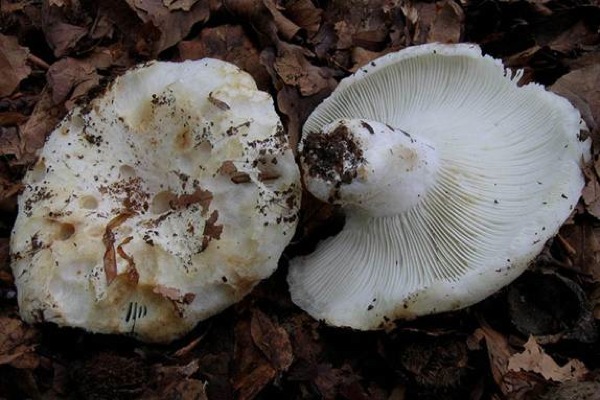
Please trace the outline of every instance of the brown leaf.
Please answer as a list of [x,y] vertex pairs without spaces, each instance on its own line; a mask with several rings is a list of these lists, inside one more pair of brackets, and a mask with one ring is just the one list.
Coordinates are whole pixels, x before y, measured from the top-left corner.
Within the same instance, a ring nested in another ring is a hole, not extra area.
[[[592,215],[599,219],[600,219],[600,183],[594,171],[589,167],[584,168],[584,173],[588,181],[582,191],[582,198],[587,212]],[[600,164],[600,160],[595,163]]]
[[169,9],[169,10],[174,11],[178,10],[189,11],[193,5],[199,1],[200,0],[161,0],[163,1],[163,5]]
[[507,338],[484,323],[475,331],[472,338],[478,341],[485,339],[491,370],[494,380],[504,395],[512,399],[523,399],[527,392],[531,391],[537,383],[536,377],[528,374],[509,370],[508,363],[515,351],[509,344]]
[[298,87],[300,93],[304,96],[310,96],[329,88],[332,83],[330,81],[331,77],[331,73],[323,68],[317,67],[309,63],[304,53],[304,49],[298,46],[290,45],[281,45],[279,53],[276,58],[273,67],[277,74],[286,85]]
[[14,92],[18,87],[21,81],[27,77],[30,73],[31,69],[27,64],[27,58],[29,54],[29,50],[19,45],[16,37],[7,36],[0,34],[0,97],[8,96]]
[[429,31],[428,37],[427,38],[428,42],[453,43],[457,43],[461,41],[465,16],[461,7],[454,0],[446,0],[436,3],[436,14]]
[[291,2],[287,2],[284,12],[293,22],[303,29],[307,31],[311,38],[319,29],[321,22],[323,11],[322,9],[316,7],[311,0],[295,0]]
[[287,370],[293,361],[293,356],[291,343],[287,332],[281,326],[277,325],[264,313],[258,309],[254,309],[252,314],[251,323],[251,332],[252,338],[255,344],[263,353],[278,372],[282,372]]
[[301,28],[293,22],[286,17],[280,10],[277,4],[272,0],[262,0],[263,3],[270,12],[273,18],[274,23],[277,30],[278,35],[285,40],[290,40],[297,35]]
[[170,399],[191,400],[207,400],[205,389],[207,384],[199,380],[190,377],[199,370],[199,363],[196,358],[187,364],[183,365],[176,365],[168,366],[158,365],[154,367],[155,371],[158,376],[158,390],[146,391],[141,398],[152,400]]
[[52,91],[52,99],[55,104],[59,104],[68,100],[66,105],[67,109],[72,108],[77,100],[87,94],[89,90],[97,86],[99,82],[99,77],[94,66],[84,61],[67,57],[51,65],[50,69],[48,70],[47,77],[48,82]]
[[16,368],[31,369],[35,368],[40,364],[39,356],[34,352],[35,346],[34,342],[37,335],[37,331],[27,325],[19,319],[2,316],[0,316],[0,365],[10,365]]
[[567,224],[560,229],[559,240],[561,237],[565,245],[569,247],[568,255],[570,263],[574,269],[586,275],[591,276],[594,281],[600,282],[600,229],[588,221],[575,224]]
[[412,44],[422,44],[430,42],[455,43],[459,42],[462,36],[464,20],[464,13],[459,5],[452,0],[444,0],[434,3],[414,3],[410,2],[402,5],[401,8],[409,24],[408,28],[412,33]]
[[558,79],[550,88],[550,90],[569,99],[579,110],[588,126],[592,130],[597,130],[600,119],[600,91],[598,87],[600,80],[600,65],[594,64],[571,72]]
[[21,148],[21,156],[18,161],[22,164],[27,164],[32,162],[36,157],[36,152],[44,145],[46,136],[52,131],[60,120],[64,115],[65,111],[63,107],[53,102],[52,98],[52,94],[47,86],[42,92],[32,114],[24,125],[20,126]]
[[271,81],[270,77],[266,69],[260,62],[259,51],[247,35],[242,26],[238,25],[222,25],[216,27],[203,29],[198,37],[187,41],[181,41],[178,46],[181,59],[198,59],[206,57],[216,58],[233,63],[243,70],[251,74],[256,82],[259,89],[264,90],[269,89]]
[[111,284],[117,276],[117,267],[115,245],[115,236],[112,230],[114,230],[134,214],[130,212],[124,212],[112,218],[106,226],[102,241],[105,247],[105,252],[103,256],[103,265],[107,283],[107,286]]
[[589,372],[581,361],[574,359],[570,359],[564,366],[558,366],[554,360],[548,355],[543,350],[537,343],[534,337],[530,336],[524,347],[524,351],[511,356],[508,361],[508,370],[515,371],[523,370],[537,373],[543,376],[545,379],[560,382],[579,379]]
[[238,395],[237,400],[248,400],[252,399],[266,386],[275,378],[277,371],[265,357],[264,353],[257,348],[254,343],[251,332],[251,325],[250,321],[244,319],[239,321],[235,327],[235,335],[234,362],[235,368],[234,375],[232,380],[234,388]]
[[56,22],[46,26],[45,30],[46,38],[52,49],[55,57],[59,58],[69,53],[77,44],[81,39],[87,35],[88,29],[83,27],[61,22]]
[[330,87],[315,95],[307,97],[302,97],[297,88],[285,86],[277,93],[277,104],[281,112],[287,116],[286,120],[288,137],[289,142],[292,149],[296,150],[299,140],[302,125],[315,107],[326,97],[331,93],[332,88]]
[[150,23],[160,32],[160,36],[152,45],[152,49],[154,56],[165,49],[174,45],[187,35],[194,24],[207,21],[210,15],[211,9],[217,7],[216,1],[198,1],[191,5],[189,11],[177,10],[173,11],[160,0],[126,0],[127,4],[134,10],[140,19],[145,23]]

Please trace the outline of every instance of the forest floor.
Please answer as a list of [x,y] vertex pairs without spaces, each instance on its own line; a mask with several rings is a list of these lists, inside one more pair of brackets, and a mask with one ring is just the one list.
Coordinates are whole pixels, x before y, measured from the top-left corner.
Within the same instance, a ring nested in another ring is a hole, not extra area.
[[[359,0],[0,0],[0,399],[336,399],[360,400],[445,399],[600,399],[600,201],[598,127],[600,123],[600,3],[596,0],[443,0],[439,1]],[[283,256],[279,270],[239,303],[199,325],[189,335],[169,345],[148,345],[123,336],[94,335],[77,329],[27,325],[19,319],[14,282],[9,263],[9,238],[15,218],[21,178],[49,133],[73,106],[89,99],[129,67],[148,60],[180,60],[213,57],[231,62],[253,75],[260,89],[271,92],[291,143],[296,144],[302,124],[312,109],[334,90],[339,80],[380,55],[424,42],[472,42],[513,69],[524,69],[523,83],[538,82],[571,100],[589,126],[593,142],[593,161],[585,168],[586,186],[576,211],[527,272],[508,287],[469,309],[401,322],[391,331],[362,332],[330,327],[314,320],[291,302],[286,281],[287,259],[306,251],[328,232],[337,212],[308,199],[304,202],[297,234]]]

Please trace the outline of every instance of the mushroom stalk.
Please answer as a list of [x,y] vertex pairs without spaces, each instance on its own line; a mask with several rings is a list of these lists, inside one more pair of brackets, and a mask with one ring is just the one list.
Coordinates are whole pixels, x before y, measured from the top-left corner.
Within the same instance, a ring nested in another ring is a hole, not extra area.
[[361,119],[339,119],[323,127],[321,131],[308,134],[303,146],[301,159],[307,179],[306,183],[308,190],[321,200],[341,205],[358,213],[366,213],[372,216],[389,216],[404,212],[420,203],[435,182],[439,165],[439,158],[436,149],[429,141],[415,137],[404,131],[379,122]]

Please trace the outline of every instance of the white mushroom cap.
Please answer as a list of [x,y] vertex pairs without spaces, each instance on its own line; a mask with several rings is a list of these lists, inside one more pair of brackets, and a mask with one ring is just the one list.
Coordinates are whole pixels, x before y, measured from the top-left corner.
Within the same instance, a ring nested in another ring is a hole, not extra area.
[[340,83],[337,89],[310,115],[304,127],[301,143],[301,159],[306,187],[320,199],[341,205],[346,213],[346,225],[338,235],[321,242],[314,253],[292,260],[288,279],[293,301],[313,316],[333,325],[365,329],[382,328],[394,319],[464,308],[490,295],[516,278],[541,250],[547,240],[554,236],[577,202],[584,182],[580,167],[589,154],[590,141],[580,141],[580,114],[564,99],[535,84],[517,86],[518,74],[513,77],[498,60],[482,55],[478,46],[432,44],[410,48],[381,57]]
[[195,324],[237,301],[276,269],[279,257],[294,233],[300,193],[299,171],[269,94],[258,91],[251,76],[232,65],[212,58],[181,63],[154,62],[133,70],[114,81],[106,93],[83,108],[76,108],[50,136],[35,166],[24,176],[25,189],[19,200],[19,212],[11,239],[12,265],[18,290],[21,316],[28,322],[48,321],[105,333],[129,332],[142,340],[158,342],[171,341],[192,329]]

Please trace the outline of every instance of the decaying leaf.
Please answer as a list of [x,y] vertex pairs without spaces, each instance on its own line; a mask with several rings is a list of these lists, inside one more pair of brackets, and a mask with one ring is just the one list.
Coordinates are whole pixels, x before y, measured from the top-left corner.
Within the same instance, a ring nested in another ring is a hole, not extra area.
[[300,47],[292,45],[282,45],[273,66],[278,75],[286,85],[297,87],[303,96],[308,96],[313,95],[329,88],[330,84],[331,75],[326,69],[317,67],[309,63],[306,57],[305,50]]
[[494,380],[504,395],[512,399],[523,399],[528,392],[532,390],[539,381],[536,377],[520,371],[513,371],[508,369],[508,363],[515,351],[509,344],[507,338],[483,322],[481,327],[474,332],[473,337],[474,341],[478,342],[484,339],[487,347],[491,370]]
[[575,359],[571,359],[561,367],[555,362],[553,358],[546,354],[542,348],[538,344],[533,336],[530,336],[524,347],[524,351],[513,355],[508,360],[508,370],[513,371],[518,371],[520,370],[534,372],[542,375],[545,379],[560,382],[581,379],[588,371],[584,364],[580,361]]
[[49,134],[64,115],[65,111],[61,105],[57,105],[53,100],[52,92],[46,87],[40,95],[40,98],[35,107],[32,114],[26,122],[20,126],[21,148],[21,156],[18,161],[23,164],[31,163],[35,158],[36,151],[41,148],[45,142],[46,135]]
[[67,109],[72,108],[77,100],[88,93],[90,89],[98,85],[99,81],[99,77],[94,66],[86,62],[72,58],[64,58],[52,65],[48,71],[47,76],[48,82],[52,91],[52,99],[55,105],[63,102],[68,101],[66,105]]
[[430,42],[453,43],[459,42],[462,36],[464,13],[459,5],[452,0],[445,0],[434,3],[418,3],[408,2],[401,5],[402,10],[409,24],[408,28],[412,33],[412,43],[417,44],[421,44]]
[[35,339],[37,335],[37,331],[18,319],[5,316],[0,316],[0,366],[5,365],[10,365],[16,368],[29,369],[35,368],[39,365],[40,359],[39,355],[34,352],[36,346]]
[[[150,23],[160,32],[160,36],[152,45],[154,54],[158,54],[165,49],[174,45],[187,35],[194,24],[207,21],[210,15],[211,9],[217,7],[214,1],[181,2],[177,1],[173,2],[160,0],[125,0],[144,23]],[[189,5],[189,10],[184,9]],[[173,7],[179,7],[175,10]]]
[[293,356],[292,349],[289,337],[286,331],[281,326],[277,325],[264,313],[256,308],[252,314],[251,323],[251,332],[252,338],[256,346],[260,349],[270,362],[273,367],[279,372],[286,371],[290,366],[293,360]]
[[600,81],[600,65],[596,64],[585,67],[571,72],[563,76],[550,87],[552,91],[569,99],[580,111],[586,123],[591,130],[597,130],[600,119],[600,91],[597,89]]
[[288,2],[283,12],[297,25],[308,32],[309,37],[312,37],[318,30],[320,26],[323,12],[323,10],[316,7],[311,0],[293,0],[295,1]]
[[277,371],[266,357],[262,351],[257,348],[252,337],[251,330],[251,322],[248,320],[240,320],[235,327],[234,371],[233,382],[233,387],[237,394],[238,400],[248,400],[252,399],[259,393],[276,377]]
[[260,62],[259,52],[255,45],[250,39],[241,25],[222,25],[212,28],[207,28],[202,30],[198,37],[192,39],[179,42],[178,47],[181,59],[198,59],[206,57],[216,58],[230,62],[249,73],[250,73],[256,82],[259,89],[266,90],[270,87],[271,79],[266,69]]
[[21,81],[30,74],[31,69],[27,64],[27,58],[29,54],[28,49],[19,45],[16,37],[7,36],[0,34],[0,97],[12,94],[16,89]]
[[600,225],[591,221],[582,221],[578,224],[568,224],[563,226],[560,231],[560,237],[564,242],[561,243],[563,247],[568,247],[565,251],[565,256],[569,264],[576,270],[591,277],[595,282],[600,282]]

